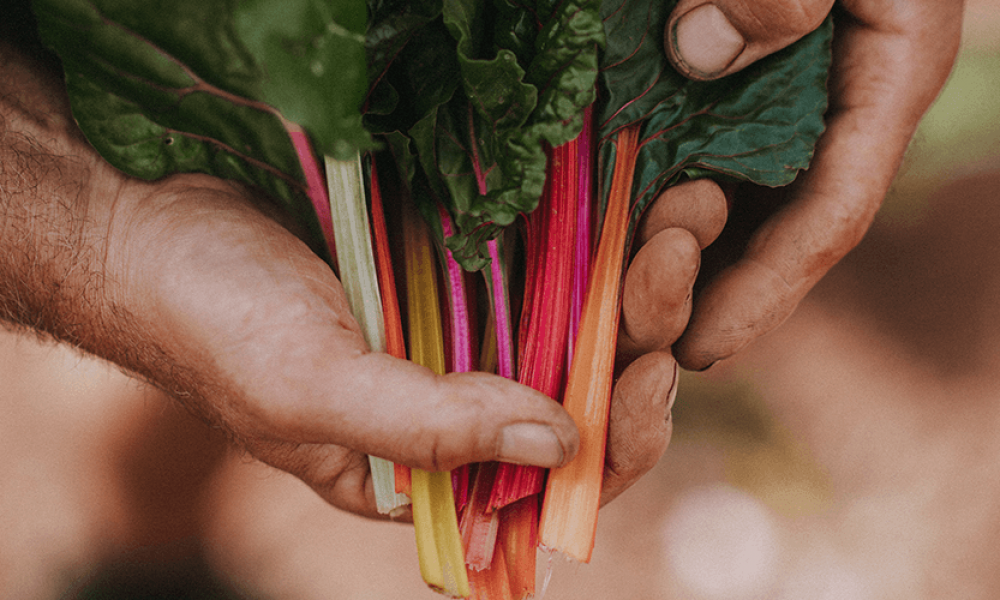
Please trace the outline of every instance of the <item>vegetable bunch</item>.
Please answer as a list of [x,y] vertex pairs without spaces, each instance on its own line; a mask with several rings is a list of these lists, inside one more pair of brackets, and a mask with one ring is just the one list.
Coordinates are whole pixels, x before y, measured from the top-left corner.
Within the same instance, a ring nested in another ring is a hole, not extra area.
[[675,0],[539,0],[526,2],[462,0],[167,0],[157,3],[98,0],[33,0],[43,38],[63,59],[74,114],[86,136],[110,163],[146,180],[185,170],[209,173],[259,186],[323,240],[371,348],[411,359],[439,372],[480,369],[516,379],[562,402],[581,428],[581,455],[565,467],[548,474],[539,469],[500,464],[472,465],[448,474],[420,472],[372,458],[380,511],[390,512],[412,501],[422,573],[428,584],[451,595],[490,598],[524,597],[534,592],[534,553],[539,543],[587,562],[593,549],[622,281],[633,229],[645,205],[680,178],[709,176],[773,186],[788,184],[808,163],[823,126],[832,23],[740,73],[716,82],[689,82],[671,68],[662,51],[662,30]]

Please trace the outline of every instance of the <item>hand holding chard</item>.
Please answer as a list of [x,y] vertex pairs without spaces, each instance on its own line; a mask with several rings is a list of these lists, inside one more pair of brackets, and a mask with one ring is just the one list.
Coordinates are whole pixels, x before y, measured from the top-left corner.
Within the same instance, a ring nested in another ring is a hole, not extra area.
[[[435,293],[428,281],[447,280],[449,302],[408,314],[410,359],[435,335],[416,325],[416,317],[444,311],[448,340],[497,340],[499,356],[517,355],[517,378],[559,396],[543,379],[562,380],[548,360],[572,353],[578,375],[571,375],[566,408],[578,417],[587,462],[578,461],[551,478],[555,490],[546,500],[542,542],[562,546],[556,526],[575,504],[587,514],[566,533],[578,559],[587,560],[600,496],[609,410],[622,278],[634,229],[646,205],[681,178],[713,174],[771,185],[787,184],[808,161],[822,126],[830,26],[724,85],[690,83],[671,71],[650,31],[661,29],[672,4],[644,1],[538,3],[532,6],[467,2],[372,3],[365,21],[363,3],[259,2],[220,7],[199,37],[94,3],[83,10],[81,29],[58,13],[59,0],[36,0],[44,33],[65,60],[77,119],[86,134],[115,165],[138,176],[157,177],[175,171],[201,170],[259,185],[279,197],[315,231],[321,228],[305,199],[308,187],[289,137],[304,128],[319,152],[337,160],[374,147],[352,114],[337,120],[338,127],[315,124],[315,107],[301,100],[331,94],[364,106],[364,126],[382,142],[400,179],[393,198],[411,197],[434,231],[442,269],[434,276],[424,260],[420,288],[411,274],[395,287],[424,290],[406,302],[411,306]],[[388,377],[331,387],[359,409],[339,425],[349,428],[329,439],[320,398],[297,419],[306,435],[437,472],[471,460],[504,458],[553,466],[576,453],[565,413],[515,384],[482,374],[437,376],[396,359],[367,354],[352,322],[354,355]],[[558,239],[557,250],[595,247],[589,307],[582,312],[579,343],[569,342],[571,304],[535,305],[539,295],[552,295],[573,272],[573,257],[541,259],[547,273],[531,280],[524,298],[505,296],[512,287],[500,284],[498,242],[532,245]],[[517,589],[520,595],[534,585],[512,582],[523,574],[526,552],[534,553],[534,510],[516,510],[506,528],[503,507],[496,546],[509,582],[473,578],[473,589]],[[602,234],[573,240],[536,225],[533,210],[547,187],[563,194],[563,182],[580,179],[583,196],[570,204]],[[507,326],[486,333],[458,314],[476,304],[457,291],[464,281],[452,259],[473,270],[486,268],[494,315],[487,323],[522,322],[516,341]],[[584,129],[585,110],[600,90],[605,92],[597,112],[597,186],[592,197],[586,171],[552,158]],[[453,556],[458,528],[435,526],[422,555],[431,584],[464,594],[459,576],[439,576],[443,556]],[[441,506],[425,504],[441,487],[417,475],[411,492],[424,503],[413,509],[419,532],[442,519]],[[543,317],[565,322],[541,354],[534,354],[532,324]],[[377,280],[387,294],[387,269],[340,267],[341,279]],[[517,423],[553,434],[546,450],[530,454],[531,444],[512,448],[504,442],[542,440]],[[367,225],[323,237],[339,246],[367,238]],[[408,436],[386,435],[428,418],[437,421],[430,431]],[[317,369],[326,358],[345,377],[338,349],[308,358]],[[395,383],[394,401],[357,406]],[[453,364],[470,364],[465,341],[450,350]],[[116,48],[139,47],[137,60],[122,64]],[[521,243],[517,226],[522,214],[530,214],[526,241]],[[367,49],[368,83],[359,86],[353,66],[364,70]],[[632,340],[638,350],[671,341]],[[206,49],[230,51],[214,65]],[[191,2],[175,0],[174,11],[196,10]],[[522,503],[537,510],[536,486]],[[352,64],[340,82],[334,64]],[[384,436],[376,442],[353,431]],[[281,5],[285,18],[268,18]],[[383,307],[373,294],[367,308]],[[399,390],[415,392],[411,405]],[[600,386],[586,385],[592,371]]]

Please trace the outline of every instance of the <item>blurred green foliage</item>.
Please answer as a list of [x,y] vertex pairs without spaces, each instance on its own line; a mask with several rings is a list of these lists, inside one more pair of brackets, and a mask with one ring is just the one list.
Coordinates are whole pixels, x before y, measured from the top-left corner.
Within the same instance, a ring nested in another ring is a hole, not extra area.
[[921,123],[903,166],[886,200],[880,215],[882,219],[915,219],[921,214],[929,196],[942,185],[957,176],[1000,167],[1000,52],[992,49],[972,47],[962,52],[946,86]]

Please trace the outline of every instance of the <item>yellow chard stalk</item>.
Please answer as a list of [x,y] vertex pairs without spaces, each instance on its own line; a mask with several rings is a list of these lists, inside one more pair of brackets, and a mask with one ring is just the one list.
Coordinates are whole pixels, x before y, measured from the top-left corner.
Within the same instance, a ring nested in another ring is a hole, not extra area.
[[[450,472],[430,472],[420,469],[412,469],[412,508],[420,567],[423,579],[433,589],[454,597],[469,597],[470,589],[464,559],[464,553],[457,520]],[[403,223],[410,359],[443,375],[446,369],[443,331],[436,275],[436,256],[427,227],[413,210],[404,215]]]

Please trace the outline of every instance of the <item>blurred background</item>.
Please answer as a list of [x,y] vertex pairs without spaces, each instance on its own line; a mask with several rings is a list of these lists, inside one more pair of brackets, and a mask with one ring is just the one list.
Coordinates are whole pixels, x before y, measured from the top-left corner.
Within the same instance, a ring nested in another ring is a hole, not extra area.
[[[901,174],[868,237],[816,288],[786,325],[705,374],[684,374],[674,413],[674,440],[662,461],[646,478],[602,511],[593,562],[571,565],[559,557],[539,556],[540,574],[549,573],[546,600],[616,598],[635,600],[784,600],[997,599],[1000,591],[1000,335],[1000,7],[991,0],[968,0],[964,48],[948,86],[920,128]],[[27,338],[0,332],[0,600],[156,598],[330,600],[437,599],[421,584],[411,527],[369,522],[331,509],[297,481],[228,450],[223,439],[167,400],[105,365]]]

